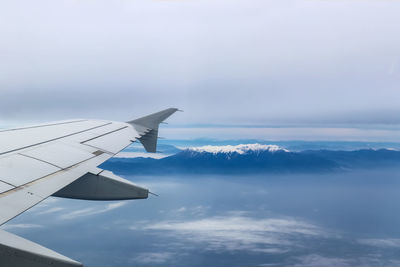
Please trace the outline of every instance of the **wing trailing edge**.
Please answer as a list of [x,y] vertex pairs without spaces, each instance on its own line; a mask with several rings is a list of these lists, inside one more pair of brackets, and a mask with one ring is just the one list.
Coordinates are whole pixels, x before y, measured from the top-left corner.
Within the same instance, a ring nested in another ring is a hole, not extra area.
[[158,130],[159,124],[165,120],[173,114],[179,110],[176,108],[170,108],[146,116],[127,122],[132,125],[139,134],[141,136],[138,139],[142,144],[147,152],[152,152],[152,153],[156,152],[157,148]]

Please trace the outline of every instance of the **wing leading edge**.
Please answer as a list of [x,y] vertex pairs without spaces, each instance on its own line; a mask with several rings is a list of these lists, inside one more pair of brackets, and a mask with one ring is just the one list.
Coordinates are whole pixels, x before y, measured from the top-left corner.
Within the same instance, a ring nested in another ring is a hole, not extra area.
[[[148,198],[148,190],[140,187],[109,172],[96,168],[101,164],[138,139],[148,152],[156,152],[157,139],[159,124],[178,110],[171,108],[126,123],[107,121],[79,120],[60,122],[0,131],[0,226],[52,195],[62,197],[96,200],[137,199]],[[0,262],[10,262],[13,266],[26,267],[31,266],[35,267],[48,266],[58,267],[83,266],[79,263],[34,243],[0,230]]]

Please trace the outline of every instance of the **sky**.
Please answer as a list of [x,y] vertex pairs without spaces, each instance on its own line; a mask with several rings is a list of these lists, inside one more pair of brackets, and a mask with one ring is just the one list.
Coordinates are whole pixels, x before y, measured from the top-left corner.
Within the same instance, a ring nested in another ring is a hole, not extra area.
[[[119,0],[113,1],[37,0],[0,1],[0,126],[73,118],[93,118],[127,120],[168,107],[178,107],[185,111],[171,121],[178,127],[170,136],[182,136],[194,126],[208,132],[202,136],[210,136],[218,125],[222,137],[232,132],[229,128],[240,128],[234,138],[250,135],[270,138],[284,136],[289,139],[326,139],[399,140],[400,106],[400,37],[398,33],[400,2],[389,0],[197,0]],[[344,137],[328,130],[328,134],[318,133],[331,128],[349,131]],[[269,135],[278,126],[280,133]],[[371,134],[371,130],[385,133]],[[354,130],[362,133],[353,136]],[[260,127],[266,129],[260,134]]]

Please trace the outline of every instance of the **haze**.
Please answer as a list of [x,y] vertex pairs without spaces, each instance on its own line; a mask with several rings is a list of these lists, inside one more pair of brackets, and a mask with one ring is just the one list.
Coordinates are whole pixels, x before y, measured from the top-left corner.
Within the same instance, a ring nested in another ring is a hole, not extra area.
[[[20,1],[3,1],[0,5],[0,120],[5,124],[85,117],[124,120],[170,106],[176,106],[188,112],[174,119],[174,125],[212,125],[241,127],[252,126],[340,127],[378,127],[397,126],[399,122],[400,37],[398,33],[400,3],[393,1],[314,1],[310,0],[274,1],[263,0],[145,1],[140,0],[96,1]],[[392,141],[396,133],[372,135],[371,139],[388,138]],[[354,138],[368,139],[365,132]],[[303,138],[291,134],[289,138]],[[344,139],[353,139],[349,133]]]

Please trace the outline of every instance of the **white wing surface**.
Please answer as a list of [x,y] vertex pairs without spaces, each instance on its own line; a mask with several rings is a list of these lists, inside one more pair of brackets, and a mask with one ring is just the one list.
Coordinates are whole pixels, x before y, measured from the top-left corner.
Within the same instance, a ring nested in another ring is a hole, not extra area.
[[[111,173],[96,167],[135,141],[140,140],[148,152],[155,152],[159,124],[178,110],[171,108],[127,123],[96,120],[72,120],[21,128],[0,131],[0,225],[1,225],[52,195],[63,197],[99,200],[134,199],[147,198],[148,190],[135,185]],[[24,239],[0,230],[0,260],[1,266],[57,266],[82,266],[81,264]]]

